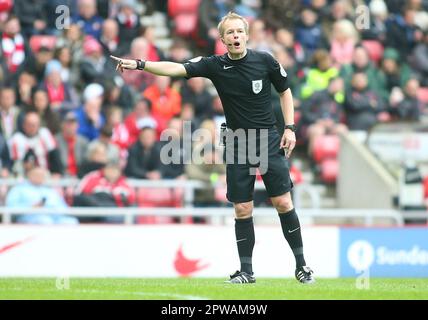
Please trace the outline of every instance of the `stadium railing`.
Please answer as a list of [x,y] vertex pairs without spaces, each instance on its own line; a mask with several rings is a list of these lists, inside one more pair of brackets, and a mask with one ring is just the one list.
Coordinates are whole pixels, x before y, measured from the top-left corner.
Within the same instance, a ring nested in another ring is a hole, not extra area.
[[[227,218],[232,217],[231,208],[218,207],[210,208],[193,207],[194,190],[208,187],[205,183],[193,180],[146,180],[128,179],[129,184],[135,188],[183,188],[183,207],[128,207],[124,208],[80,207],[71,207],[63,209],[35,208],[10,208],[0,205],[0,214],[3,224],[11,224],[13,215],[24,214],[50,214],[59,213],[81,217],[90,216],[97,216],[101,217],[110,216],[123,216],[126,224],[134,224],[136,216],[146,216],[190,217],[195,216],[211,218],[211,222],[223,224],[227,222]],[[403,225],[403,217],[399,211],[390,209],[320,209],[321,198],[319,193],[313,185],[300,184],[295,186],[293,194],[295,206],[299,208],[299,216],[310,223],[316,218],[362,219],[363,224],[369,226],[374,224],[377,218],[390,219],[394,224],[399,226]],[[65,178],[58,180],[50,180],[45,184],[54,187],[68,188],[77,186],[79,179]],[[278,214],[271,208],[255,208],[255,215],[262,217],[274,217]],[[11,187],[22,181],[18,179],[0,179],[0,185],[5,193]],[[309,196],[311,203],[311,208],[302,208],[301,203],[305,193]],[[264,189],[263,182],[257,181],[254,189]]]

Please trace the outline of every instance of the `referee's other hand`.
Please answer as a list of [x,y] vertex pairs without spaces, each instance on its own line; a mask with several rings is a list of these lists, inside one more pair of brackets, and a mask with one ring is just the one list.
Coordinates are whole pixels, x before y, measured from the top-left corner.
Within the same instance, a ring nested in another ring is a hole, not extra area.
[[280,148],[285,150],[285,155],[288,159],[289,158],[296,144],[296,137],[294,132],[288,129],[286,129],[282,137],[280,145]]
[[116,71],[118,70],[122,73],[124,69],[133,70],[137,69],[137,64],[136,60],[130,59],[124,59],[111,55],[109,56],[118,63],[116,67]]

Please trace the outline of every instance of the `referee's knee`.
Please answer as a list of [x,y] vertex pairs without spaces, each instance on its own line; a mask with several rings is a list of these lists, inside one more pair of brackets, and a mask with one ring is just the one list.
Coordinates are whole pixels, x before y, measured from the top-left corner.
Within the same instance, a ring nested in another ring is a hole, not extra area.
[[235,210],[235,215],[237,219],[243,219],[248,218],[252,216],[253,206],[253,202],[251,201],[249,202],[240,203],[236,203],[234,204]]
[[272,202],[272,203],[278,212],[279,213],[286,213],[292,210],[294,207],[292,199],[290,193],[288,193],[284,195],[279,197],[271,198]]

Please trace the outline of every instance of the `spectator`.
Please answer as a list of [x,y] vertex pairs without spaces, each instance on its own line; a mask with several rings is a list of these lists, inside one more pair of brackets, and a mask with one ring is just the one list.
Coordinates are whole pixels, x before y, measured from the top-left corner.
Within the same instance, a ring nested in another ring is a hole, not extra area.
[[62,67],[61,63],[57,60],[51,60],[46,64],[45,73],[45,79],[44,86],[48,95],[49,102],[52,110],[65,113],[67,111],[75,109],[77,106],[77,102],[76,95],[72,87],[62,80],[61,76],[62,72]]
[[135,144],[129,149],[128,161],[125,170],[125,175],[129,177],[141,179],[157,180],[161,179],[160,145],[156,141],[156,132],[153,128],[145,127],[140,130],[139,138]]
[[412,55],[412,66],[415,71],[419,74],[421,81],[422,86],[428,87],[428,30],[425,30],[424,38],[415,48]]
[[117,21],[113,19],[106,19],[103,24],[101,37],[100,42],[103,47],[105,56],[113,55],[118,56],[126,54],[128,50],[124,46],[120,44],[119,30],[119,26]]
[[416,11],[411,8],[404,9],[402,14],[392,15],[386,22],[387,35],[386,42],[387,47],[395,48],[398,52],[399,58],[405,60],[407,56],[411,53],[417,42],[422,38],[422,34],[420,30],[416,27],[415,22],[415,17]]
[[369,5],[370,13],[370,28],[365,28],[361,31],[361,35],[363,39],[368,40],[374,40],[379,41],[384,45],[386,41],[386,34],[387,32],[385,24],[388,16],[388,8],[383,0],[372,0]]
[[187,142],[191,144],[190,137],[183,137],[183,121],[178,117],[173,117],[168,124],[168,128],[161,134],[170,139],[161,144],[161,151],[165,146],[165,150],[171,150],[172,154],[169,151],[167,155],[169,159],[173,159],[172,163],[161,157],[167,154],[160,152],[161,158],[161,169],[160,169],[163,179],[177,179],[181,180],[185,179],[184,170],[184,163],[186,163],[190,155],[187,155],[188,150],[185,150],[184,143],[184,139],[187,138]]
[[340,70],[340,75],[343,79],[345,83],[345,87],[348,91],[351,87],[351,83],[352,79],[354,73],[358,72],[362,72],[366,74],[368,79],[368,85],[369,89],[375,92],[380,96],[383,92],[379,82],[379,72],[378,70],[369,59],[369,55],[366,49],[362,46],[357,46],[354,51],[351,63],[343,65]]
[[12,166],[12,162],[10,158],[9,148],[8,147],[6,139],[5,139],[1,133],[0,134],[0,177],[5,178],[3,177],[8,177],[10,172],[11,172]]
[[398,94],[398,98],[396,94],[391,94],[390,105],[390,113],[395,120],[410,121],[419,121],[421,115],[423,111],[423,104],[418,98],[418,93],[420,86],[419,82],[416,78],[412,78],[407,81],[404,91],[404,94]]
[[0,129],[1,133],[7,141],[11,138],[18,128],[18,117],[20,112],[19,108],[15,105],[16,99],[15,92],[12,87],[4,87],[0,89]]
[[404,88],[411,75],[411,70],[407,64],[403,61],[400,61],[400,56],[397,50],[392,48],[386,48],[383,57],[381,65],[381,69],[378,76],[379,86],[381,90],[382,97],[385,101],[389,101],[389,95],[394,87]]
[[195,206],[203,207],[212,206],[217,206],[221,203],[216,199],[215,188],[218,183],[224,186],[226,179],[226,165],[222,162],[220,153],[216,149],[214,145],[210,144],[206,144],[201,149],[200,156],[202,157],[200,162],[186,165],[186,174],[189,179],[202,181],[206,183],[206,187],[203,189],[199,189],[195,190],[195,198],[194,202]]
[[140,27],[141,27],[138,14],[135,12],[136,2],[135,0],[121,0],[119,12],[116,19],[118,23],[119,29],[119,34],[120,44],[124,49],[128,53],[132,40],[138,37]]
[[84,156],[87,152],[88,140],[84,137],[78,134],[78,124],[76,114],[73,112],[68,112],[65,116],[62,123],[62,131],[55,136],[58,146],[61,158],[62,163],[65,169],[65,174],[73,177],[77,176],[78,170],[83,164]]
[[77,79],[74,79],[73,76],[74,69],[76,68],[74,64],[73,64],[71,48],[70,48],[66,46],[60,46],[55,49],[54,56],[54,58],[60,62],[61,66],[61,68],[60,73],[62,82],[69,84],[74,85]]
[[45,68],[47,63],[53,59],[53,49],[47,46],[42,45],[37,52],[34,53],[34,55],[30,55],[24,62],[21,66],[19,72],[25,71],[33,75],[36,79],[37,83],[42,83],[44,79],[45,75]]
[[44,7],[45,3],[44,1],[36,0],[20,0],[14,2],[14,12],[20,21],[22,29],[24,36],[28,39],[33,35],[38,34],[42,34],[46,27],[46,12]]
[[182,101],[183,105],[188,103],[192,105],[195,113],[196,120],[201,121],[208,118],[212,118],[213,114],[212,99],[211,95],[207,89],[206,83],[204,78],[200,77],[196,77],[190,79],[185,82],[181,88],[180,93],[182,97]]
[[171,78],[162,76],[155,76],[155,82],[150,86],[143,92],[143,96],[151,101],[152,105],[152,111],[153,115],[158,121],[159,126],[158,130],[162,131],[162,130],[166,128],[167,122],[174,116],[180,114],[181,108],[181,95],[174,89],[170,86]]
[[[67,208],[67,205],[65,201],[55,188],[51,187],[45,186],[47,175],[47,171],[43,168],[37,166],[30,169],[27,174],[27,181],[18,184],[12,187],[8,193],[6,199],[6,206],[10,208],[38,208],[61,209]],[[74,225],[78,224],[78,220],[74,217],[68,216],[61,214],[32,214],[19,215],[15,221],[19,223],[32,224],[61,224]]]
[[152,106],[151,101],[145,98],[141,98],[135,105],[133,111],[126,117],[125,122],[125,126],[127,127],[129,135],[129,145],[134,144],[138,139],[139,134],[142,128],[147,127],[154,129],[157,129],[158,123],[152,115],[151,110]]
[[81,80],[85,85],[95,82],[103,83],[107,79],[112,79],[115,77],[115,73],[113,64],[104,56],[102,47],[100,43],[95,39],[90,37],[86,37],[83,44],[83,51],[85,56],[81,60],[79,68]]
[[76,113],[79,125],[78,133],[84,136],[89,140],[93,140],[99,136],[99,132],[105,121],[104,117],[101,112],[104,92],[103,88],[100,84],[92,83],[85,88],[83,95],[84,105],[77,110],[76,109]]
[[301,44],[304,48],[309,57],[318,49],[324,47],[324,40],[322,36],[322,31],[320,26],[317,21],[319,16],[312,9],[307,7],[302,10],[300,15],[300,19],[297,24],[295,31],[295,40]]
[[352,22],[346,19],[335,22],[333,25],[331,44],[330,55],[334,63],[340,68],[341,65],[351,63],[355,46],[359,39],[358,33]]
[[24,116],[22,132],[16,132],[12,137],[10,141],[11,153],[11,157],[14,162],[14,170],[17,175],[24,176],[25,174],[26,165],[33,166],[39,166],[58,176],[63,173],[63,168],[60,157],[59,151],[54,138],[48,129],[44,127],[41,127],[41,120],[39,114],[33,111],[30,111]]
[[18,78],[18,84],[16,100],[16,104],[24,107],[26,106],[30,106],[32,103],[32,93],[33,87],[35,87],[37,83],[35,76],[25,71],[21,72]]
[[11,15],[5,23],[4,28],[2,33],[1,31],[1,45],[2,59],[4,59],[7,68],[6,79],[5,83],[9,83],[13,80],[15,80],[16,73],[23,62],[25,62],[26,56],[26,42],[21,32],[21,28],[20,21],[16,16]]
[[376,94],[368,88],[368,82],[367,77],[363,72],[358,72],[353,75],[351,86],[352,84],[351,90],[347,91],[344,106],[346,114],[347,123],[350,130],[362,130],[366,131],[369,129],[379,121],[386,121],[387,117],[384,106],[381,99]]
[[100,142],[98,142],[88,146],[87,150],[86,157],[83,161],[82,165],[78,168],[78,172],[77,174],[78,178],[82,178],[84,176],[88,173],[102,168],[106,165],[108,161],[107,150],[106,145]]
[[108,109],[107,114],[107,124],[112,128],[111,143],[118,146],[121,154],[121,158],[127,155],[127,150],[129,146],[130,137],[128,129],[123,122],[123,114],[122,109],[116,106],[113,106]]
[[[107,164],[105,167],[99,170],[89,173],[83,178],[78,187],[74,199],[73,206],[88,207],[126,207],[133,206],[136,200],[134,189],[127,183],[125,175],[123,177],[120,167],[116,164]],[[108,218],[104,218],[90,219],[94,222],[106,222],[123,223],[123,218],[106,217]],[[80,221],[88,222],[87,218]]]
[[309,99],[305,100],[301,107],[302,116],[300,122],[301,126],[308,131],[302,136],[307,136],[308,140],[308,146],[309,154],[312,155],[312,151],[314,146],[314,142],[317,137],[330,134],[336,134],[347,131],[346,125],[342,124],[343,116],[344,90],[344,84],[342,78],[336,78],[331,80],[328,89],[314,93]]
[[82,30],[85,35],[91,36],[98,40],[100,39],[101,33],[101,28],[103,23],[103,19],[99,16],[98,17],[97,11],[96,0],[78,0],[78,14],[74,18],[72,22],[77,24]]
[[314,92],[326,89],[331,79],[338,76],[338,69],[333,66],[331,58],[329,54],[326,50],[321,49],[314,52],[312,59],[313,61],[313,66],[308,72],[305,83],[302,88],[302,92],[301,93],[302,99],[306,99],[310,97]]
[[59,114],[53,111],[50,105],[47,91],[42,87],[35,87],[32,91],[32,104],[24,109],[20,114],[19,119],[19,127],[22,128],[22,123],[26,113],[31,112],[37,112],[41,120],[41,126],[49,129],[50,133],[54,135],[58,133],[60,129],[60,119]]
[[125,84],[122,78],[116,77],[113,79],[106,79],[104,82],[105,91],[104,108],[108,109],[110,107],[115,106],[119,106],[124,113],[127,114],[132,111],[132,107],[134,106],[135,102],[138,98],[138,94],[129,86]]
[[99,137],[90,142],[88,148],[92,150],[92,146],[98,144],[102,144],[106,147],[107,157],[107,162],[112,163],[121,163],[120,158],[121,154],[120,153],[120,149],[118,145],[114,144],[112,140],[113,130],[112,126],[110,124],[106,124],[101,128]]
[[[122,76],[126,84],[133,88],[137,92],[142,91],[152,84],[154,80],[154,75],[147,72],[128,72],[123,72]],[[148,58],[150,48],[147,40],[143,37],[139,37],[132,40],[129,54],[123,58],[138,59],[147,60]]]
[[257,19],[251,22],[249,29],[249,36],[248,47],[255,50],[260,51],[264,51],[269,53],[272,54],[272,49],[270,44],[268,41],[268,35],[265,29],[265,25],[262,19]]

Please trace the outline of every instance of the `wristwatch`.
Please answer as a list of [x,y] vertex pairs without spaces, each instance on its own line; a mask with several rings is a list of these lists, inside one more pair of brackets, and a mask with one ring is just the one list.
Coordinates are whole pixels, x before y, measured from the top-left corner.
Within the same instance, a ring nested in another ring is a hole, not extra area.
[[137,59],[136,58],[137,68],[135,69],[140,70],[144,70],[145,65],[146,61],[145,60]]
[[296,132],[296,128],[295,124],[291,124],[289,125],[285,125],[284,130],[288,129],[292,131],[292,132]]

